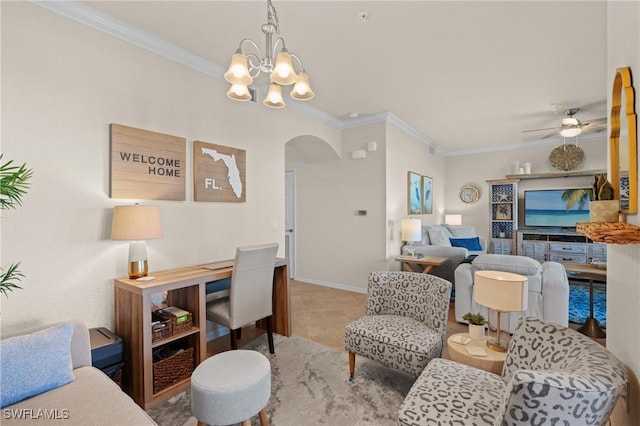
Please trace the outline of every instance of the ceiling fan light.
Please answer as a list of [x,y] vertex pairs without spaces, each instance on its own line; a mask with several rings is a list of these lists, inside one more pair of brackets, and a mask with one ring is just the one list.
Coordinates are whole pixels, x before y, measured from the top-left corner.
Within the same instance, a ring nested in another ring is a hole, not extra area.
[[231,99],[238,101],[249,101],[252,97],[246,85],[232,84],[228,92],[227,91],[227,96]]
[[248,86],[246,85],[252,84],[253,80],[249,72],[248,67],[248,61],[246,56],[238,49],[232,57],[231,63],[227,71],[224,75],[224,77],[229,83]]
[[296,82],[297,77],[294,68],[293,68],[291,56],[285,48],[277,56],[273,72],[271,74],[271,81],[280,85],[290,85]]
[[566,126],[577,126],[579,123],[578,119],[577,119],[573,117],[562,118],[562,124]]
[[297,77],[297,80],[290,94],[290,96],[294,99],[303,101],[312,99],[314,97],[314,93],[309,83],[309,76],[304,72],[300,72]]
[[273,108],[284,108],[285,104],[282,94],[281,87],[277,84],[271,82],[267,95],[264,100],[263,103],[265,106]]
[[574,137],[579,135],[582,131],[583,130],[579,127],[575,126],[569,126],[571,127],[564,128],[560,130],[560,135],[564,137]]

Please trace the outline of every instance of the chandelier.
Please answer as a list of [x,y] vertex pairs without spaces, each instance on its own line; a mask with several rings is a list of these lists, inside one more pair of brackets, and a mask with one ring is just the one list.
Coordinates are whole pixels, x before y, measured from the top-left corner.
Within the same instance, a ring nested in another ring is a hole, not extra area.
[[[268,92],[263,102],[265,106],[276,108],[283,108],[285,104],[282,94],[282,86],[294,85],[290,95],[294,99],[304,101],[314,98],[314,93],[309,84],[309,78],[305,71],[302,61],[298,56],[286,49],[284,39],[280,37],[273,41],[274,34],[280,34],[278,23],[278,18],[276,10],[271,1],[267,0],[267,23],[262,25],[261,29],[265,36],[265,57],[261,55],[260,50],[256,43],[248,38],[243,39],[233,56],[229,68],[223,77],[232,85],[227,94],[229,98],[239,101],[247,101],[252,99],[248,86],[253,83],[253,79],[262,72],[270,74],[270,83]],[[247,43],[253,47],[257,53],[246,53],[242,46]],[[301,71],[297,73],[293,66],[292,57],[298,62]]]

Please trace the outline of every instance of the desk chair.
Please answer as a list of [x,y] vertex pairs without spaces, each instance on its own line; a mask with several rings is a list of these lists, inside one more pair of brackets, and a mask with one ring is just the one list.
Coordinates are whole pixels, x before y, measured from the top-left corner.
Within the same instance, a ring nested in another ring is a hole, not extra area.
[[262,319],[266,319],[268,339],[270,354],[274,353],[272,326],[272,297],[275,262],[278,246],[277,242],[263,245],[237,248],[232,275],[229,298],[220,299],[207,302],[206,314],[209,321],[215,322],[229,328],[232,349],[237,349],[237,332],[244,326]]

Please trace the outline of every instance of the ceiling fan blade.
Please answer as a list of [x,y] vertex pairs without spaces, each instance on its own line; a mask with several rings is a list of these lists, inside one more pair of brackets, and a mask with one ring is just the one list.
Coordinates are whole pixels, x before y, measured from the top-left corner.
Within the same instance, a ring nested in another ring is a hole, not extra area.
[[603,118],[596,118],[588,120],[583,121],[583,125],[596,124],[607,123],[607,118],[605,117],[601,117]]
[[559,129],[554,132],[546,135],[541,138],[541,139],[545,139],[550,138],[556,136],[558,136],[560,133],[561,129]]
[[594,125],[589,125],[587,126],[583,126],[582,128],[582,132],[580,133],[596,133],[604,131],[607,129],[605,125],[605,127]]
[[528,130],[520,131],[523,133],[536,132],[541,131],[552,130],[557,129],[558,131],[560,130],[556,127],[553,127],[549,128],[544,128]]

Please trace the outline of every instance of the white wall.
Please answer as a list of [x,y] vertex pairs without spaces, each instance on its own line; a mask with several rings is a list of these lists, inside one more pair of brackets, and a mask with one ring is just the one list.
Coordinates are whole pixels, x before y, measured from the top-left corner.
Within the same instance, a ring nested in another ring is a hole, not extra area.
[[[489,238],[489,208],[487,180],[505,179],[507,175],[513,175],[516,161],[532,163],[532,173],[560,172],[552,167],[548,159],[550,152],[560,143],[554,143],[547,145],[538,145],[521,149],[487,153],[450,156],[446,158],[446,193],[445,204],[447,208],[447,213],[457,213],[462,214],[463,224],[475,227],[478,234],[484,238]],[[519,208],[523,210],[522,197],[523,191],[529,189],[547,189],[573,187],[589,187],[592,183],[592,176],[580,177],[540,179],[522,179],[518,185],[520,203]],[[579,141],[578,144],[585,154],[584,161],[578,170],[606,170],[607,166],[606,158],[607,148],[606,134],[592,139]],[[459,189],[468,183],[479,188],[481,193],[479,201],[471,205],[463,203],[458,197]]]
[[[32,185],[19,210],[2,212],[2,267],[22,260],[23,287],[1,301],[3,335],[72,317],[85,321],[89,327],[105,326],[113,329],[113,278],[126,276],[127,243],[109,240],[112,207],[137,201],[109,199],[109,123],[117,123],[187,138],[187,202],[139,201],[159,205],[164,229],[164,238],[147,242],[151,271],[233,257],[236,246],[272,241],[280,243],[279,255],[284,257],[284,143],[300,134],[315,135],[338,147],[341,133],[290,109],[271,110],[259,105],[234,102],[226,98],[227,84],[28,3],[2,2],[2,148],[5,158],[25,163],[34,170]],[[247,203],[196,203],[192,201],[192,140],[201,140],[247,150]]]
[[[385,122],[373,124],[343,131],[341,159],[327,159],[317,162],[307,162],[301,153],[287,148],[287,168],[295,170],[296,181],[296,278],[303,281],[362,292],[366,291],[367,276],[370,271],[384,269],[385,261],[385,177],[384,173],[385,155]],[[365,159],[351,160],[351,151],[365,149],[369,141],[377,141],[377,151],[368,153]],[[366,216],[357,215],[357,210],[367,210]]]
[[[608,245],[607,284],[607,347],[631,369],[635,377],[631,398],[631,424],[640,424],[640,391],[637,380],[640,375],[640,310],[640,244],[631,244],[627,245]],[[608,79],[607,83],[608,105],[611,106],[611,91],[615,70],[620,67],[629,66],[631,69],[636,98],[635,107],[636,115],[640,109],[640,97],[638,93],[640,86],[640,16],[640,2],[607,2],[607,34],[608,48],[607,69]],[[628,222],[640,225],[640,218],[637,214],[626,217]],[[640,163],[640,154],[637,161]]]
[[438,224],[444,221],[444,208],[446,195],[445,162],[443,157],[430,153],[429,148],[426,144],[413,138],[390,123],[387,127],[387,149],[386,178],[387,206],[387,256],[389,260],[388,269],[399,269],[398,263],[394,259],[400,252],[402,245],[400,223],[403,218],[409,217],[407,208],[407,190],[408,172],[410,171],[433,178],[433,213],[426,215],[412,215],[412,217],[421,219],[423,225]]

